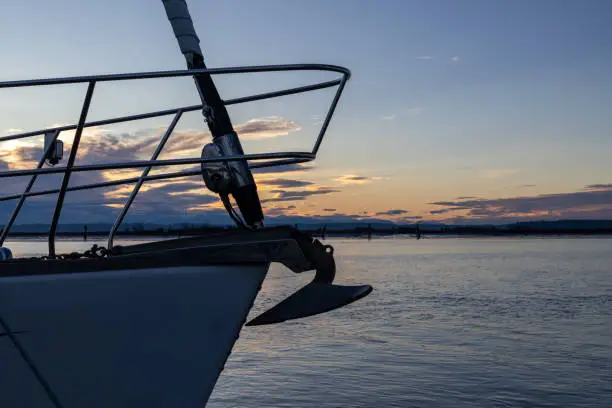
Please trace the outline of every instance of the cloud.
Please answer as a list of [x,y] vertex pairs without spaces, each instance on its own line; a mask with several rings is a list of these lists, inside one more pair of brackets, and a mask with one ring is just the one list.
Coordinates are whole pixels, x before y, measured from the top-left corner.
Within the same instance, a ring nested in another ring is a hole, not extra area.
[[245,124],[235,126],[236,131],[242,140],[254,140],[265,139],[287,135],[292,132],[300,131],[303,128],[296,122],[279,117],[267,117],[263,118],[251,119]]
[[456,198],[458,200],[474,199],[476,197],[470,196],[461,196]]
[[192,195],[203,196],[206,192],[202,190],[206,189],[203,181],[197,182],[186,182],[180,181],[178,182],[164,183],[161,185],[155,186],[146,191],[150,194],[156,194],[173,196],[178,195],[186,195],[190,194]]
[[[81,141],[77,158],[77,164],[92,164],[96,163],[150,159],[166,129],[162,128],[156,128],[144,129],[134,132],[115,133],[103,128],[93,127],[86,130]],[[253,140],[266,139],[284,135],[301,130],[301,126],[295,122],[281,117],[266,117],[252,119],[243,124],[234,127],[243,140]],[[185,130],[175,130],[168,140],[162,152],[162,157],[180,158],[189,157],[200,157],[202,146],[211,140],[210,133],[202,129],[189,129]],[[11,169],[31,168],[43,153],[42,141],[31,142],[18,140],[4,143],[0,147],[0,159],[8,164]],[[65,131],[60,134],[60,139],[64,141],[66,153],[70,150],[74,131]],[[305,169],[298,166],[285,166],[285,171],[297,171]],[[280,172],[279,168],[269,172]]]
[[612,185],[604,184],[585,186],[585,191],[566,193],[491,199],[479,199],[459,201],[441,201],[430,203],[441,208],[430,211],[431,214],[442,214],[454,212],[462,212],[465,217],[484,219],[493,217],[554,218],[595,218],[600,217],[607,218],[612,216]]
[[38,161],[42,155],[43,151],[43,147],[26,145],[24,146],[17,146],[9,152],[4,150],[0,154],[1,155],[12,155],[16,161],[28,161],[26,162],[34,161]]
[[424,55],[420,56],[415,56],[414,59],[419,60],[434,60],[435,58],[435,57],[428,55]]
[[304,190],[291,191],[283,190],[273,190],[269,192],[275,195],[273,197],[262,200],[261,199],[262,203],[271,202],[296,201],[304,200],[309,197],[316,195],[325,195],[333,193],[339,192],[339,190],[323,186],[321,186],[314,189]]
[[302,164],[287,164],[289,165],[284,165],[271,167],[259,168],[252,169],[252,173],[257,174],[267,174],[284,173],[288,173],[308,171],[314,169],[314,166]]
[[[183,208],[188,205],[197,204],[207,204],[217,202],[218,200],[217,196],[205,188],[204,182],[200,179],[190,178],[194,181],[188,181],[189,178],[181,179],[175,179],[145,183],[141,188],[136,202],[149,202],[155,205],[170,203],[177,208]],[[124,199],[128,197],[132,190],[133,184],[113,188],[105,193],[106,199]]]
[[334,208],[324,208],[323,211],[328,212],[334,212],[337,210]]
[[[433,215],[439,214],[443,214],[454,210],[449,208],[443,208],[445,209],[431,210],[429,213]],[[439,204],[432,203],[432,204],[437,205]]]
[[381,120],[389,121],[394,120],[397,116],[397,114],[392,114],[387,116],[383,116],[382,115]]
[[[101,127],[93,127],[86,130],[83,134],[76,162],[77,165],[150,159],[166,128],[153,128],[143,129],[133,132],[113,132]],[[43,152],[42,140],[28,141],[17,140],[3,143],[0,147],[0,170],[33,169]],[[175,130],[169,139],[160,158],[200,157],[202,145],[210,141],[210,134],[204,130]],[[250,139],[261,137],[266,138],[287,133],[300,127],[294,122],[278,117],[254,119],[236,128],[245,132]],[[199,188],[192,184],[181,184],[181,179],[175,179],[164,182],[175,186],[161,188],[162,184],[145,183],[136,202],[142,204],[143,199],[141,195],[151,190],[158,190],[156,199],[168,200],[171,196],[182,195],[181,202],[207,194],[199,177]],[[74,173],[71,178],[71,185],[97,183],[141,176],[142,169],[123,169],[98,172]],[[88,197],[98,199],[101,206],[105,203],[117,208],[122,202],[109,202],[109,200],[124,200],[130,193],[133,184],[103,190],[99,189],[84,191],[77,193],[69,193],[70,197]],[[20,193],[30,177],[20,177],[0,180],[0,187],[5,195]],[[290,173],[311,170],[312,166],[294,164],[254,170],[258,174]],[[54,189],[61,183],[61,175],[47,175],[39,177],[34,187],[35,191]],[[64,141],[66,160],[74,135],[74,131],[65,131],[60,134],[60,139]],[[182,170],[200,168],[196,166],[155,167],[153,172],[174,172]],[[48,201],[50,197],[41,197],[36,200]],[[308,182],[300,182],[299,186],[305,186]],[[147,194],[152,197],[153,192]]]
[[286,209],[281,207],[268,207],[270,208],[265,208],[263,209],[265,217],[269,217],[280,216],[286,215],[287,213]]
[[292,210],[293,210],[297,209],[295,205],[288,205],[290,206],[281,207],[277,206],[271,207],[266,207],[264,208],[264,212],[266,216],[282,216],[292,214]]
[[334,179],[332,180],[339,182],[343,184],[363,184],[368,182],[372,180],[373,179],[365,176],[356,175],[352,174],[347,174],[349,175],[344,175]]
[[24,131],[23,129],[13,128],[9,128],[5,130],[6,135],[7,134],[14,134],[19,133]]
[[[123,161],[150,158],[158,144],[166,128],[157,128],[143,129],[130,133],[114,133],[102,128],[88,128],[83,135],[78,154],[78,162],[87,164],[109,161]],[[266,139],[285,135],[301,130],[301,126],[294,121],[279,117],[265,117],[252,119],[234,127],[242,140],[255,140]],[[204,129],[174,130],[161,154],[175,158],[184,157],[199,157],[203,146],[210,141],[210,134]],[[5,156],[10,155],[11,163],[17,164],[23,161],[32,161],[41,156],[43,147],[41,140],[37,143],[31,143],[20,141],[14,141],[3,144],[0,155]],[[69,151],[75,131],[65,131],[60,134],[60,138],[65,142],[65,150]]]
[[394,216],[398,215],[407,214],[408,212],[407,210],[397,209],[392,209],[382,212],[377,212],[376,215],[385,215]]
[[281,188],[290,188],[303,187],[308,186],[314,184],[313,182],[296,180],[292,179],[288,179],[278,178],[279,179],[262,180],[258,180],[257,183],[258,184],[275,186]]
[[[151,216],[163,223],[175,221],[184,217],[184,212],[188,206],[219,201],[217,197],[210,195],[200,177],[190,179],[174,179],[161,182],[149,182],[144,184],[127,217],[126,222],[137,220],[152,222]],[[134,183],[126,185],[68,193],[60,222],[112,222],[133,188]],[[126,160],[133,160],[147,143],[142,141],[134,142],[131,134],[124,138],[120,135],[103,134],[102,145],[95,148],[87,147],[85,136],[77,158],[77,164]],[[49,223],[56,198],[55,194],[28,199],[16,222],[21,223]],[[19,167],[33,168],[42,153],[42,146],[32,146],[16,145],[11,151],[4,150],[0,151],[0,167],[15,169]],[[70,182],[72,186],[89,184],[140,176],[142,169],[125,169],[112,172],[80,172],[72,174]],[[0,178],[0,187],[4,195],[21,193],[31,177]],[[63,176],[59,174],[39,176],[32,191],[37,191],[57,189]],[[14,207],[15,201],[0,202],[0,213],[4,214],[5,219]],[[65,143],[69,140],[69,135],[64,137]],[[127,152],[120,149],[126,147]]]
[[153,184],[152,186],[145,184],[148,188],[139,193],[138,197],[134,203],[136,215],[137,214],[161,220],[169,218],[180,219],[186,216],[187,212],[199,212],[206,211],[212,214],[216,211],[220,211],[219,215],[225,213],[218,197],[205,189],[203,181],[198,182],[182,181],[164,181],[162,182]]
[[456,62],[454,63],[459,62],[460,59],[459,56],[453,56],[452,58],[451,56],[451,61]]
[[592,185],[588,185],[584,188],[591,190],[612,190],[612,184],[590,184]]
[[6,164],[6,167],[11,170],[33,168],[35,167],[40,156],[42,156],[42,143],[39,148],[34,142],[22,140],[13,140],[1,143],[0,146],[0,161]]

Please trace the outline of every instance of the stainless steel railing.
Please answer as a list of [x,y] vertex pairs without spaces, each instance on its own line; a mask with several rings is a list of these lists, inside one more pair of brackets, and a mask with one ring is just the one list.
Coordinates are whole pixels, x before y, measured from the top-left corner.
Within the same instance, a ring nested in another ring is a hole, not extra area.
[[[55,141],[62,131],[75,130],[75,134],[67,164],[63,167],[43,167],[48,154],[46,150],[35,169],[16,170],[0,172],[0,178],[23,176],[32,176],[23,193],[0,197],[0,201],[19,200],[0,235],[0,247],[4,242],[27,197],[58,194],[48,236],[49,256],[55,255],[55,236],[66,192],[99,188],[136,183],[130,195],[126,201],[109,234],[107,246],[112,247],[114,237],[138,192],[145,181],[184,177],[200,174],[199,170],[168,173],[150,176],[149,172],[154,167],[199,164],[209,162],[248,160],[250,168],[268,167],[307,162],[315,159],[322,141],[345,85],[350,76],[350,71],[344,67],[321,64],[295,64],[285,65],[256,66],[136,73],[0,82],[0,88],[11,88],[83,83],[88,84],[78,123],[73,125],[54,127],[0,137],[0,142],[52,133]],[[96,84],[100,82],[192,76],[202,73],[214,75],[266,72],[278,72],[280,71],[327,71],[341,74],[340,78],[310,85],[225,100],[224,105],[234,105],[333,87],[337,88],[312,150],[303,152],[281,152],[240,155],[206,159],[197,158],[158,160],[159,156],[183,113],[203,109],[201,104],[89,122],[86,120]],[[150,160],[84,165],[74,166],[82,133],[85,128],[132,121],[163,116],[175,115]],[[142,176],[97,183],[68,187],[72,172],[112,170],[112,169],[143,168]],[[59,189],[31,191],[38,175],[63,173],[62,183]]]

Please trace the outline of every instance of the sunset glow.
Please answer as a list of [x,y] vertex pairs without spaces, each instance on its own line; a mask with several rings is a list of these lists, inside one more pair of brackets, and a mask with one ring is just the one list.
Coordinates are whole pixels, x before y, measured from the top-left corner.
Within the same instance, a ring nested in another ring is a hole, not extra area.
[[[385,220],[401,223],[436,221],[452,223],[574,218],[599,219],[612,217],[611,117],[603,107],[612,106],[611,59],[607,40],[612,33],[605,16],[609,3],[591,2],[589,7],[568,3],[482,2],[461,3],[431,2],[356,1],[347,9],[339,2],[316,1],[304,3],[268,1],[256,5],[248,1],[189,3],[209,66],[245,65],[302,62],[323,62],[347,66],[353,72],[315,163],[254,172],[267,218],[300,217],[327,220]],[[6,16],[31,14],[33,24],[43,24],[51,18],[57,23],[46,27],[44,35],[25,31],[17,43],[6,42],[3,53],[10,63],[0,66],[0,80],[185,68],[161,8],[146,7],[144,0],[127,5],[115,0],[97,11],[96,20],[73,19],[72,13],[84,14],[88,6],[60,1],[33,7],[14,1],[0,19],[0,34],[7,39],[20,21]],[[310,150],[333,94],[325,91],[230,107],[230,115],[248,153]],[[54,87],[38,96],[32,89],[0,90],[0,134],[5,135],[77,121],[84,88]],[[197,94],[189,77],[146,84],[101,85],[96,89],[88,120],[198,103]],[[205,223],[220,217],[229,222],[217,197],[205,190],[201,177],[145,183],[135,203],[139,216],[170,222],[188,213]],[[171,119],[166,118],[85,130],[76,164],[149,160]],[[316,82],[322,75],[281,74],[214,78],[223,97],[229,98]],[[211,139],[200,112],[185,114],[161,154],[160,159],[200,157],[202,146]],[[35,167],[43,151],[40,137],[0,143],[0,165],[3,171]],[[100,218],[109,222],[132,190],[133,184],[70,195],[80,202],[100,201]],[[73,183],[111,181],[141,176],[142,168],[79,174]],[[28,179],[20,178],[18,183],[2,179],[0,184],[8,194],[20,193]],[[34,189],[57,188],[58,177],[40,177]],[[199,168],[195,166],[152,168],[151,174]],[[67,158],[75,131],[61,133]],[[291,24],[279,31],[277,22],[291,16]],[[7,216],[15,203],[4,202],[0,209]],[[126,25],[125,18],[140,22],[138,31]],[[31,205],[53,206],[52,196]],[[123,18],[112,11],[111,3],[125,10]],[[339,28],[338,21],[346,12],[352,16]],[[23,51],[24,47],[40,49],[43,55]],[[219,17],[213,20],[200,17],[212,11]],[[80,35],[79,43],[69,40],[76,29]],[[311,30],[315,18],[319,29]],[[238,30],[226,26],[229,20]]]

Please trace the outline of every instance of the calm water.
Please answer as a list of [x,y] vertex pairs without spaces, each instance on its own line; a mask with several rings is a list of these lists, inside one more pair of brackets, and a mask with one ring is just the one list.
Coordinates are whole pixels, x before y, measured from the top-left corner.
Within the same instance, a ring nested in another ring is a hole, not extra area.
[[[344,239],[329,240],[336,248],[339,283],[371,283],[376,289],[369,297],[338,311],[272,327],[244,328],[209,403],[210,407],[552,407],[612,407],[612,238],[573,238],[413,239],[391,238],[368,241]],[[279,266],[273,266],[253,310],[253,316],[308,281],[311,275],[296,275]],[[44,243],[21,241],[8,244],[17,256],[44,252]],[[61,251],[83,248],[83,242],[62,242]]]

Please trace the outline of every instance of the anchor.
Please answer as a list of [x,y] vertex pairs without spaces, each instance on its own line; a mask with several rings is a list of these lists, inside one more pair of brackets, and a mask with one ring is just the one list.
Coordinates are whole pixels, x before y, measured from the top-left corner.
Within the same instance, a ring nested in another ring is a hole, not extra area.
[[314,279],[309,283],[273,307],[259,315],[247,323],[246,326],[254,326],[272,324],[311,316],[334,310],[356,301],[368,295],[373,289],[371,285],[339,285],[333,284],[336,271],[335,261],[333,255],[333,247],[329,245],[324,245],[317,240],[306,241],[306,235],[299,233],[299,238],[293,233],[300,246],[304,255],[316,269]]

